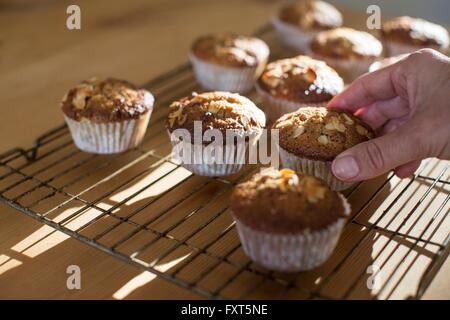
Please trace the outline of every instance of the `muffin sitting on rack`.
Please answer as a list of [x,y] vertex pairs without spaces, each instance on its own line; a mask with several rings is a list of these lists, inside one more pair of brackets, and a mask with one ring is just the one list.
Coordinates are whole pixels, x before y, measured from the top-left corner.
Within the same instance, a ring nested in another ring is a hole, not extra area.
[[251,179],[236,186],[232,194],[230,204],[231,215],[236,222],[236,226],[242,245],[247,256],[255,262],[267,268],[279,271],[290,272],[308,270],[316,267],[323,263],[332,253],[337,243],[346,220],[350,213],[350,207],[345,198],[337,192],[331,190],[322,180],[286,169],[280,171],[270,168],[254,175]]
[[280,158],[282,167],[290,168],[306,174],[314,175],[322,179],[329,184],[332,189],[337,190],[343,190],[353,185],[355,183],[347,183],[336,178],[331,171],[331,163],[338,154],[351,147],[357,144],[368,140],[374,137],[374,133],[372,129],[356,117],[351,114],[341,110],[331,110],[323,107],[319,108],[312,107],[308,108],[302,108],[295,112],[285,115],[275,122],[273,126],[274,129],[279,129],[279,145]]
[[62,101],[62,110],[67,124],[77,147],[86,152],[102,154],[118,153],[137,146],[144,137],[153,107],[154,99],[151,93],[143,89],[139,89],[129,82],[112,78],[102,79],[92,78],[78,85],[67,93]]
[[[204,176],[223,176],[238,172],[246,162],[246,153],[249,143],[256,143],[266,122],[264,113],[250,100],[240,95],[226,92],[208,92],[199,94],[195,93],[171,104],[166,126],[170,135],[174,150],[174,158],[186,168],[196,174]],[[217,150],[218,154],[207,148],[212,142],[219,143],[213,134],[218,133],[222,143]],[[235,136],[227,136],[231,133]]]
[[300,0],[281,9],[280,13],[272,19],[272,23],[276,31],[279,38],[283,45],[300,53],[309,53],[309,43],[314,35],[321,31],[342,26],[342,16],[336,8],[327,2],[310,0]]
[[343,77],[346,82],[350,82],[359,76],[367,72],[369,67],[382,53],[382,44],[373,36],[367,32],[359,31],[349,28],[337,28],[332,30],[320,32],[311,40],[311,49],[313,57],[324,61],[333,68]]
[[269,64],[266,68],[258,81],[256,88],[259,95],[262,99],[268,119],[273,122],[282,115],[306,106],[322,106],[332,98],[343,90],[344,83],[342,79],[333,69],[326,65],[323,61],[319,61],[306,56],[297,56],[297,57],[275,61]]
[[449,35],[446,29],[441,26],[419,18],[414,18],[407,16],[404,16],[395,18],[384,23],[382,27],[381,34],[385,48],[389,56],[394,56],[413,52],[422,48],[431,48],[445,53],[449,45]]
[[189,56],[192,63],[195,75],[201,86],[209,90],[229,91],[231,92],[244,93],[252,89],[257,78],[258,78],[265,66],[269,56],[269,47],[261,40],[253,37],[239,36],[232,33],[221,33],[201,37],[195,41],[191,49]]

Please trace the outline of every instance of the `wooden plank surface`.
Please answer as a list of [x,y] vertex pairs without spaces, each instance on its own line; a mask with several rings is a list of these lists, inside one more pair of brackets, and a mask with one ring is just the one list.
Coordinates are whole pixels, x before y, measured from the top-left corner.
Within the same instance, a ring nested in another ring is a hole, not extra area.
[[[206,31],[230,30],[249,34],[266,22],[281,2],[257,0],[247,1],[177,1],[173,0],[133,1],[79,1],[83,19],[82,31],[68,31],[65,27],[65,9],[70,2],[49,0],[35,2],[30,0],[2,1],[0,11],[0,85],[3,89],[0,99],[4,107],[0,108],[0,135],[0,151],[17,146],[29,146],[36,136],[63,122],[58,107],[59,98],[74,84],[92,75],[116,76],[141,83],[186,61],[186,52],[193,39]],[[83,244],[2,205],[0,209],[0,298],[93,298],[97,299],[202,298],[200,296]],[[356,288],[348,298],[399,298],[413,293],[418,281],[403,272],[394,273],[397,262],[405,260],[413,273],[422,273],[437,246],[405,243],[403,238],[391,238],[381,231],[367,231],[364,225],[373,224],[393,231],[403,215],[378,218],[388,200],[407,182],[394,179],[380,193],[373,206],[364,209],[356,220],[360,225],[352,225],[347,228],[333,258],[318,271],[301,275],[297,280],[303,286],[320,287],[324,297],[341,298],[349,285]],[[144,157],[135,167],[92,192],[82,195],[88,201],[118,184],[124,177],[153,166],[148,174],[137,179],[130,188],[123,187],[97,204],[106,210],[125,200],[125,205],[115,212],[119,216],[127,216],[165,188],[176,187],[177,195],[188,194],[192,188],[205,182],[204,178],[190,176],[186,170],[175,168],[173,164]],[[184,237],[187,231],[207,220],[208,215],[226,205],[228,193],[218,181],[206,185],[205,192],[188,199],[152,224],[152,228],[163,231],[205,201],[205,195],[218,194],[218,198],[180,228],[170,231],[175,239]],[[380,292],[367,290],[365,277],[351,280],[372,258],[385,265],[393,284]],[[65,191],[72,193],[82,190],[102,177],[142,155],[130,152],[112,164],[109,168],[70,186]],[[450,289],[448,283],[449,265],[447,261],[426,294],[426,298],[450,298]],[[223,289],[222,296],[231,297],[253,285],[258,287],[262,276],[248,271],[239,274],[239,280]],[[45,189],[37,188],[35,182],[28,181],[10,190],[7,196],[14,197],[36,186],[34,191],[19,199],[25,206],[47,196]],[[201,286],[209,290],[220,289],[221,281],[236,272],[232,264],[220,264],[215,272],[202,280]],[[307,298],[307,293],[294,290],[284,293],[282,287],[271,282],[263,282],[251,298],[266,298],[278,291],[288,298]],[[226,212],[210,227],[189,240],[189,245],[203,247],[213,232],[228,225],[231,221]],[[209,255],[199,255],[179,276],[191,281],[200,270],[208,270],[215,262]],[[157,266],[163,273],[190,258],[189,246],[179,248]],[[80,266],[82,273],[82,290],[68,290],[66,286],[66,267],[73,264]],[[89,155],[81,153],[71,156],[75,148],[68,146],[45,160],[42,165],[48,165],[62,157],[70,157],[70,164],[89,160]],[[74,179],[79,172],[88,171],[106,159],[101,157],[71,173],[52,180],[52,185],[57,188]],[[210,248],[211,254],[222,255],[236,244],[236,233],[231,233]],[[101,243],[111,246],[133,229],[123,225],[101,238]],[[69,222],[69,228],[76,229],[100,215],[102,211],[91,209]],[[118,248],[126,253],[150,240],[149,235],[139,233],[129,242],[122,243]],[[141,259],[150,260],[174,244],[164,239],[150,250],[142,252]],[[92,236],[110,227],[115,220],[106,218],[83,230],[83,235]],[[166,137],[160,133],[161,122],[155,122],[148,134],[149,139],[142,146],[143,150]],[[319,276],[332,271],[348,253],[347,266],[334,276],[329,283],[321,285]],[[45,211],[64,201],[66,196],[58,194],[37,205],[34,209]],[[69,163],[64,162],[38,174],[41,181],[62,173]],[[426,215],[419,215],[427,208],[433,208],[441,199],[433,192],[428,203],[417,211],[418,223],[429,221]],[[52,212],[51,218],[63,219],[84,205],[73,202],[70,207]],[[126,201],[126,195],[155,181],[167,172],[171,172],[164,180],[145,190],[137,197]],[[344,10],[346,19],[351,25],[362,26],[364,15]],[[167,204],[175,199],[168,197],[152,203],[152,213],[168,210]],[[380,179],[370,183],[360,192],[366,196],[385,180]],[[245,263],[245,257],[240,249],[229,256],[233,263]],[[410,190],[420,194],[428,181],[417,181]],[[142,223],[151,218],[146,211],[133,217],[136,223]],[[364,196],[351,198],[354,208],[363,208]],[[400,247],[399,254],[391,258],[384,254],[392,246]],[[39,171],[41,163],[22,169],[27,175]],[[416,237],[417,230],[405,224],[400,231]],[[429,235],[434,242],[440,243],[444,236],[441,232]],[[164,157],[169,150],[166,143],[155,149]],[[350,249],[365,236],[362,247],[350,254]],[[405,193],[403,204],[411,205],[414,201]],[[21,176],[11,176],[8,183],[21,180]],[[440,168],[433,168],[429,175],[437,173]]]

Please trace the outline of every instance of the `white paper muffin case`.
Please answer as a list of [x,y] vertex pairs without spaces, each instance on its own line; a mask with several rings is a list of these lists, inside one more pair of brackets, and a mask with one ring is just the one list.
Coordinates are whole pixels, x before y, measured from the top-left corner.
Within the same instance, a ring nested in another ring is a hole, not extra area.
[[152,110],[150,109],[139,118],[130,120],[105,123],[96,123],[84,118],[82,121],[77,121],[65,116],[65,120],[70,130],[73,139],[76,146],[83,151],[91,153],[102,154],[110,154],[122,152],[135,147],[141,142],[145,134]]
[[[239,172],[245,164],[247,159],[247,151],[250,143],[247,141],[242,145],[236,144],[233,149],[227,149],[226,146],[223,150],[223,159],[222,163],[216,163],[213,156],[207,152],[206,153],[204,147],[197,150],[191,142],[183,141],[179,141],[171,138],[171,141],[173,148],[181,148],[185,151],[187,146],[191,151],[189,162],[188,164],[181,158],[179,156],[178,151],[173,153],[174,160],[179,163],[183,167],[197,175],[213,177],[226,176]],[[258,132],[252,133],[256,139],[251,139],[249,140],[255,143],[262,132],[262,128]],[[169,131],[169,138],[171,135]]]
[[296,27],[283,21],[276,16],[271,19],[272,24],[276,31],[278,37],[282,45],[299,53],[309,54],[310,50],[310,42],[314,36],[318,33],[317,31],[303,30],[299,27]]
[[200,85],[207,90],[218,91],[226,91],[234,93],[245,93],[253,89],[255,83],[263,71],[267,62],[270,53],[268,46],[260,39],[257,55],[259,63],[254,67],[232,67],[216,64],[197,58],[192,52],[189,54],[189,58],[192,64],[195,76]]
[[[295,272],[309,270],[314,268],[324,263],[332,253],[336,246],[346,222],[346,218],[341,218],[326,228],[319,230],[306,230],[301,232],[289,234],[277,234],[253,229],[247,226],[236,218],[232,212],[233,217],[236,222],[236,228],[245,253],[251,260],[267,269],[284,272]],[[350,206],[345,197],[339,194],[340,198],[342,199],[346,216],[350,215]]]
[[269,123],[273,123],[274,122],[283,115],[289,113],[296,111],[300,108],[307,107],[321,107],[325,106],[328,102],[316,103],[301,103],[295,102],[280,98],[275,97],[261,88],[256,84],[256,89],[262,103],[266,117]]
[[313,53],[313,58],[324,61],[331,67],[336,70],[341,77],[348,83],[354,80],[363,74],[367,73],[371,64],[377,60],[377,57],[373,57],[364,59],[343,59],[327,57],[316,53]]
[[289,168],[304,174],[311,175],[322,179],[329,185],[331,189],[339,191],[347,189],[356,184],[355,182],[345,182],[340,180],[333,175],[331,168],[331,161],[326,161],[312,160],[300,157],[295,155],[280,147],[279,148],[280,160],[282,168]]

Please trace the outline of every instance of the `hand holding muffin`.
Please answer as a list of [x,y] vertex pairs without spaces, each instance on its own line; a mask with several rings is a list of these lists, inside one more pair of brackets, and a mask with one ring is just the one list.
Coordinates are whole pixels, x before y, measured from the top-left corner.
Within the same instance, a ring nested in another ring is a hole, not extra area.
[[350,113],[345,112],[341,110],[332,110],[321,107],[307,107],[302,108],[295,112],[284,115],[274,123],[273,128],[279,130],[279,148],[281,163],[283,167],[290,168],[305,174],[313,175],[322,179],[329,184],[332,189],[337,190],[342,190],[350,187],[354,183],[347,183],[336,178],[331,171],[331,164],[335,157],[345,150],[374,137],[374,133],[372,129]]
[[374,177],[393,169],[398,176],[402,178],[410,175],[419,167],[421,160],[430,157],[436,157],[442,159],[450,159],[450,109],[448,104],[450,88],[450,58],[432,49],[422,49],[389,66],[365,75],[353,82],[346,90],[336,97],[327,106],[331,108],[338,108],[354,112],[372,127],[377,129],[381,133],[380,137],[357,145],[341,153],[334,161],[332,166],[333,172],[340,180],[351,181],[359,181]]

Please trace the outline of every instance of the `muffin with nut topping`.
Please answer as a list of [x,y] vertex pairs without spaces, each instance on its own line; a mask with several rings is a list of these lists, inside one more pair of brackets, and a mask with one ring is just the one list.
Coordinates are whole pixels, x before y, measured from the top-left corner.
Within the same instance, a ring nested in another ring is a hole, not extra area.
[[272,23],[276,31],[279,38],[283,45],[300,53],[309,53],[309,42],[316,33],[338,27],[342,26],[342,15],[335,7],[328,3],[323,1],[307,0],[301,0],[286,6],[281,9],[278,15],[272,18]]
[[324,61],[338,72],[346,81],[350,82],[359,76],[367,72],[370,65],[382,55],[382,46],[381,42],[369,33],[349,28],[342,27],[321,32],[316,35],[311,41],[311,51],[313,57]]
[[322,61],[315,60],[307,56],[302,55],[292,58],[279,60],[268,64],[257,83],[257,91],[262,100],[267,117],[270,121],[274,121],[284,114],[295,111],[300,108],[307,106],[322,106],[332,98],[343,90],[344,83],[341,77],[331,68]]
[[102,154],[118,153],[137,146],[143,138],[153,109],[154,99],[151,93],[126,81],[112,78],[101,79],[92,78],[81,83],[70,90],[63,99],[61,106],[65,119],[77,147],[86,152]]
[[207,92],[199,94],[195,93],[171,104],[166,124],[172,142],[174,158],[186,168],[196,174],[204,176],[224,176],[238,172],[245,164],[248,147],[256,144],[266,122],[264,113],[249,99],[240,95],[226,92]]
[[449,45],[449,35],[446,29],[439,25],[420,18],[414,18],[407,16],[401,16],[385,22],[382,27],[381,31],[381,35],[384,45],[389,56],[394,56],[413,52],[422,48],[431,48],[445,53]]
[[343,110],[311,107],[309,108],[302,108],[297,111],[283,116],[274,123],[273,128],[279,130],[279,147],[281,166],[292,169],[321,178],[330,185],[333,190],[342,190],[348,188],[354,184],[342,181],[335,177],[331,170],[331,163],[337,155],[345,150],[374,137],[374,131],[357,117]]
[[269,269],[286,272],[292,272],[312,269],[323,263],[332,253],[337,243],[350,211],[350,206],[344,197],[336,191],[331,190],[323,180],[288,169],[277,170],[273,168],[265,169],[251,177],[248,181],[238,184],[233,191],[230,203],[231,214],[236,223],[236,227],[243,247],[246,254],[251,260]]
[[196,79],[204,89],[212,90],[227,91],[240,93],[244,93],[252,89],[257,78],[258,78],[265,66],[269,56],[269,48],[262,40],[253,37],[241,36],[229,32],[227,33],[213,34],[204,36],[197,39],[192,46],[191,51],[189,56],[192,63]]

